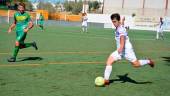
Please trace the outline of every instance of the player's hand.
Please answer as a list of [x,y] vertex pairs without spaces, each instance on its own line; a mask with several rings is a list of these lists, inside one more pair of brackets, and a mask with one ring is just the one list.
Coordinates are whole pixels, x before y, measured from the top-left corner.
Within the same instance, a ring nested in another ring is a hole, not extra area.
[[24,32],[27,33],[29,29],[27,27],[26,29],[25,27]]
[[11,33],[12,31],[10,27],[8,30],[8,33]]
[[120,54],[122,53],[122,49],[120,47],[118,50],[119,55]]

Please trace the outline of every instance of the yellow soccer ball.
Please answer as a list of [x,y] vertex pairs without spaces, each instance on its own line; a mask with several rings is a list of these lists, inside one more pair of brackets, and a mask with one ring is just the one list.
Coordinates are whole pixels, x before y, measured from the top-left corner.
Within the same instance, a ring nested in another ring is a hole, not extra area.
[[104,78],[99,76],[100,77],[96,77],[95,81],[95,85],[98,86],[104,86]]

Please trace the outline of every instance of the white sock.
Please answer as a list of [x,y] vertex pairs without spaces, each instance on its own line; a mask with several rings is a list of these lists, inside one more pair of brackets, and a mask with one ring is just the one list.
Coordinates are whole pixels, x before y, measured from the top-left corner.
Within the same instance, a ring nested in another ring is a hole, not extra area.
[[87,26],[85,29],[87,33]]
[[150,63],[150,61],[148,60],[139,60],[141,66],[143,66]]
[[112,71],[112,66],[106,66],[105,70],[104,77],[105,80],[109,80],[110,75]]
[[84,26],[82,29],[84,33]]

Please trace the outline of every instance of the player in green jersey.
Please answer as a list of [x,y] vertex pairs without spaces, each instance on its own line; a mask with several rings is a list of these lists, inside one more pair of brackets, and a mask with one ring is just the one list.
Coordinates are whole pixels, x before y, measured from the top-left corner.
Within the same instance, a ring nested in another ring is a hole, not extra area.
[[29,43],[24,43],[24,41],[26,38],[26,36],[29,30],[33,27],[33,23],[30,16],[26,11],[25,13],[25,4],[23,3],[19,3],[18,7],[18,11],[14,14],[14,20],[13,24],[9,27],[8,32],[9,34],[16,26],[16,37],[15,46],[14,50],[13,55],[12,57],[8,59],[8,62],[15,62],[16,60],[17,55],[19,51],[19,49],[27,48],[29,47],[33,47],[37,50],[38,49],[36,44],[35,42]]
[[41,12],[37,21],[39,27],[43,30],[44,29],[44,25],[43,27],[44,23],[44,17]]

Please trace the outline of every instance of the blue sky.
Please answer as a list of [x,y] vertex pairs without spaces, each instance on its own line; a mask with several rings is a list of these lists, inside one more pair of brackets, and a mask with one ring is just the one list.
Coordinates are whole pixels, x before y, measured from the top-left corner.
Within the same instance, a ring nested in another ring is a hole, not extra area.
[[33,3],[41,1],[44,2],[50,2],[55,3],[60,2],[64,2],[66,0],[27,0],[32,2],[33,2]]

